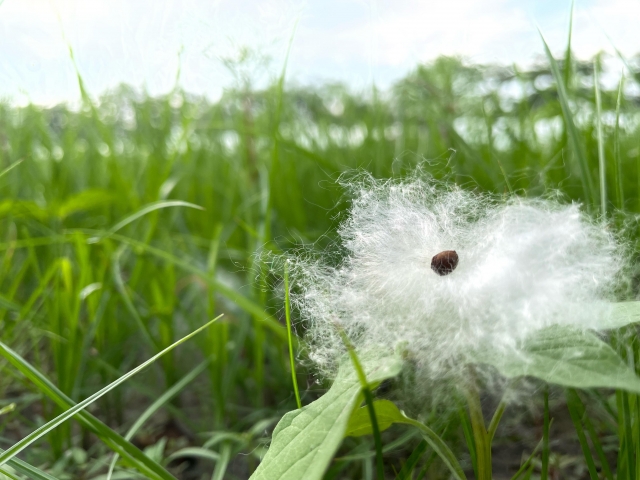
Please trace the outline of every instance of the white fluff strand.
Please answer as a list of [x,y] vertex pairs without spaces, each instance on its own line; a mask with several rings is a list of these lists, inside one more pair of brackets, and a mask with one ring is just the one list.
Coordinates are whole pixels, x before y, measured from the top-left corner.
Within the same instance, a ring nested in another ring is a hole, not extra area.
[[[573,325],[585,329],[597,327],[599,318],[604,315],[623,264],[621,249],[610,232],[581,213],[578,205],[562,205],[554,201],[514,198],[504,201],[416,176],[405,181],[376,181],[367,176],[358,178],[347,186],[354,192],[354,201],[339,231],[344,254],[338,266],[330,267],[320,261],[294,260],[293,276],[299,287],[292,300],[306,326],[311,358],[325,374],[331,374],[345,350],[336,328],[339,323],[359,351],[378,348],[403,350],[411,357],[420,377],[435,380],[452,375],[465,363],[470,351],[477,348],[517,349],[520,340],[529,334],[552,324]],[[457,268],[447,276],[439,276],[431,268],[431,257],[444,250],[455,250],[460,258]]]

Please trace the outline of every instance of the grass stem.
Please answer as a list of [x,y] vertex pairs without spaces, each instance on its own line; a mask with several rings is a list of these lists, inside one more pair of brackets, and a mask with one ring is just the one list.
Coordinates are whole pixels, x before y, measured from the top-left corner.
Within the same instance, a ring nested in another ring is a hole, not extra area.
[[287,329],[289,354],[292,382],[294,390],[298,409],[302,408],[301,400],[298,388],[293,349],[292,328],[290,310],[290,298],[289,281],[288,260],[284,267],[284,277],[285,299],[285,313]]

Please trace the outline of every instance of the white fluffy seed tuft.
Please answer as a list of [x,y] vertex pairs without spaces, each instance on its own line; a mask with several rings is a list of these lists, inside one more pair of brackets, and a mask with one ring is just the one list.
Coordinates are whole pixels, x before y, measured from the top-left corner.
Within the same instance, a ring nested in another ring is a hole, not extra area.
[[[593,222],[575,205],[562,205],[554,201],[515,198],[505,201],[415,176],[406,181],[377,181],[364,176],[349,184],[355,198],[347,218],[339,229],[344,254],[337,266],[327,266],[323,261],[294,260],[292,273],[298,288],[291,299],[306,324],[311,358],[325,374],[331,374],[346,350],[336,328],[342,328],[359,351],[374,349],[401,349],[411,357],[420,377],[435,380],[455,373],[466,362],[467,354],[475,348],[517,349],[520,340],[529,334],[552,324],[573,325],[586,329],[598,327],[598,321],[605,315],[623,264],[623,255],[613,236],[603,225]],[[431,270],[431,257],[445,250],[455,250],[460,258],[457,268],[445,277]]]

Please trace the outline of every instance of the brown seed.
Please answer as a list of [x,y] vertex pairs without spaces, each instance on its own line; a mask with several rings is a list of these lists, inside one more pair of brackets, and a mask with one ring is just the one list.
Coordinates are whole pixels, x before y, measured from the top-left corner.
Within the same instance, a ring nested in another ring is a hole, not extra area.
[[458,262],[459,258],[457,253],[453,250],[447,250],[439,253],[432,258],[431,265],[432,270],[438,274],[442,276],[449,274],[457,267]]

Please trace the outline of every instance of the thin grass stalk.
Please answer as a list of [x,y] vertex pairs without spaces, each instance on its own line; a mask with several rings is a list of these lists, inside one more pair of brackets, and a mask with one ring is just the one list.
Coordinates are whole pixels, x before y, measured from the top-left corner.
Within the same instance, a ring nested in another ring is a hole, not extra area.
[[559,70],[557,63],[550,50],[548,45],[540,32],[546,55],[550,65],[552,74],[556,83],[558,94],[558,100],[560,104],[563,115],[566,131],[573,147],[574,154],[577,158],[581,174],[582,185],[586,203],[592,205],[596,204],[596,198],[594,192],[593,182],[591,177],[588,158],[573,118],[573,114],[569,106],[569,99],[566,86]]
[[543,396],[544,407],[543,420],[543,434],[542,447],[541,470],[541,480],[547,480],[548,476],[549,462],[550,451],[549,438],[550,421],[549,402],[549,390],[548,386],[545,386]]
[[625,208],[624,188],[622,174],[622,162],[620,148],[620,112],[624,81],[624,73],[623,71],[619,84],[616,103],[616,116],[614,132],[614,160],[616,184],[616,188],[618,208],[623,212]]
[[290,300],[289,277],[289,265],[287,261],[284,266],[284,278],[285,300],[285,315],[287,327],[288,339],[288,345],[292,382],[296,399],[297,409],[302,408],[301,400],[298,387],[295,367],[293,342],[292,335],[292,330],[290,310]]
[[466,444],[469,451],[471,462],[475,477],[478,478],[478,474],[477,455],[476,446],[473,434],[473,430],[471,426],[469,418],[464,409],[465,408],[460,408],[459,413],[460,421],[461,423]]
[[423,439],[416,447],[402,467],[401,470],[396,477],[396,480],[407,480],[411,479],[414,470],[417,464],[422,456],[426,451],[428,447],[428,443]]
[[578,395],[574,389],[567,389],[567,406],[578,437],[579,442],[585,459],[591,480],[599,480],[599,475],[598,475],[593,456],[587,441],[582,423],[582,419],[584,414],[581,401]]
[[472,428],[476,452],[477,476],[477,480],[492,480],[492,475],[491,444],[488,437],[488,433],[485,426],[478,389],[476,384],[466,389],[466,396]]
[[[188,384],[206,369],[210,362],[210,358],[202,362],[166,391],[143,412],[129,429],[123,438],[130,441],[146,421],[167,402],[176,395]],[[112,475],[116,464],[120,454],[116,452],[113,457],[107,473],[106,480],[111,480]]]
[[607,199],[606,176],[606,167],[604,151],[604,144],[602,128],[602,115],[601,96],[599,83],[598,66],[597,61],[594,61],[594,87],[596,103],[596,129],[598,153],[600,190],[600,201],[601,215],[606,218],[607,210]]
[[570,9],[569,22],[568,34],[567,39],[567,45],[565,50],[564,63],[564,68],[563,77],[565,86],[566,86],[568,90],[571,86],[571,76],[573,68],[572,61],[572,52],[571,48],[572,44],[573,26],[573,22],[575,6],[575,0],[572,0]]
[[[208,330],[208,340],[205,349],[207,355],[213,358],[209,368],[212,398],[214,402],[213,409],[215,413],[215,420],[217,424],[221,424],[224,419],[226,409],[225,404],[224,379],[226,372],[228,355],[227,351],[228,331],[228,326],[227,322],[221,322]],[[219,250],[223,225],[219,223],[215,225],[212,239],[209,246],[209,250],[207,262],[207,274],[209,278],[215,278],[218,260]],[[208,284],[208,297],[207,308],[209,318],[215,316],[216,306],[216,301],[215,290]]]
[[361,385],[363,395],[366,403],[370,418],[376,451],[376,467],[378,480],[384,480],[384,467],[381,435],[375,410],[373,398],[365,373],[358,358],[353,345],[340,326],[338,326],[338,331],[341,336],[342,340],[346,347]]

